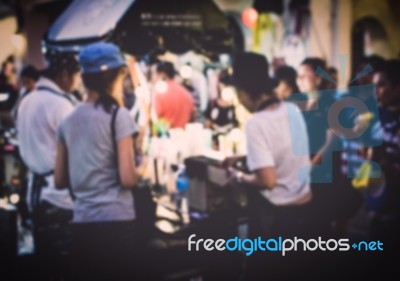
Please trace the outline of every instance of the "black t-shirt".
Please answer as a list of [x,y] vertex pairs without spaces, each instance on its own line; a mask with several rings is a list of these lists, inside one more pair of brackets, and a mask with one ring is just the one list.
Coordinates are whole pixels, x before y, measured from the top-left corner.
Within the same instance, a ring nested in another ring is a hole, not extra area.
[[207,108],[205,115],[206,119],[208,119],[212,121],[213,125],[213,130],[215,126],[216,127],[220,127],[231,126],[233,127],[237,125],[237,123],[234,106],[232,105],[225,107],[220,106],[217,101],[212,101]]

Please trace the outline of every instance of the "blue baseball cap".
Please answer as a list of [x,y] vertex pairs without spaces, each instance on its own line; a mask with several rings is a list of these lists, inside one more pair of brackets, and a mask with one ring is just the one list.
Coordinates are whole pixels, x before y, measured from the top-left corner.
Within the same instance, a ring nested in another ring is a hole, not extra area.
[[81,66],[81,70],[83,74],[92,73],[97,73],[118,68],[122,66],[126,66],[126,63],[122,54],[118,46],[111,43],[100,42],[98,43],[90,44],[81,51],[79,55],[79,62]]

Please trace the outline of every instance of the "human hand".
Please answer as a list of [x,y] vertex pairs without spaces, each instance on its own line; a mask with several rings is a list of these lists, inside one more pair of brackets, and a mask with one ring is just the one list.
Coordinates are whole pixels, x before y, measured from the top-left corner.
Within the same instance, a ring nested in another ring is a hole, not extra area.
[[240,171],[232,167],[229,167],[227,170],[227,179],[225,183],[222,185],[225,187],[229,187],[237,184],[242,182],[243,178],[243,172]]

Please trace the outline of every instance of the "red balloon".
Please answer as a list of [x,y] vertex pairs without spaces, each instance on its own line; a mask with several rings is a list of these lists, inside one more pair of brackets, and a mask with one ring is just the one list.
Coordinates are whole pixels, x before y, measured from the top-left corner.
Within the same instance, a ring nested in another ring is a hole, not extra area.
[[258,18],[258,13],[256,9],[252,7],[248,7],[250,8],[245,9],[242,14],[242,20],[245,26],[249,28],[253,28],[256,26]]

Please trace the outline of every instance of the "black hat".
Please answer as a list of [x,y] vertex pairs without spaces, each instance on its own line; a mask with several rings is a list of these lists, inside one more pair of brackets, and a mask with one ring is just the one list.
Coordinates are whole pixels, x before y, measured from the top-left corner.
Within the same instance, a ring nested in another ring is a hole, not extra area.
[[277,86],[279,81],[269,76],[269,65],[267,60],[265,56],[254,53],[249,52],[245,52],[237,55],[234,61],[233,68],[233,82],[235,86],[251,92],[257,93],[264,92],[270,93]]
[[70,73],[74,73],[80,71],[80,68],[78,60],[75,54],[71,53],[56,52],[52,52],[52,53],[45,54],[48,62],[48,69],[49,69],[56,72],[62,69],[66,70]]

